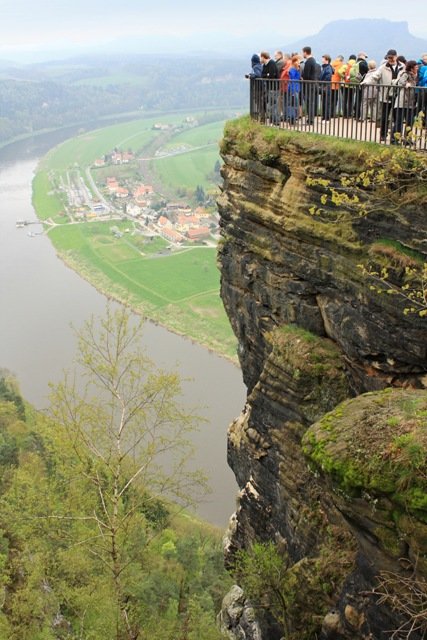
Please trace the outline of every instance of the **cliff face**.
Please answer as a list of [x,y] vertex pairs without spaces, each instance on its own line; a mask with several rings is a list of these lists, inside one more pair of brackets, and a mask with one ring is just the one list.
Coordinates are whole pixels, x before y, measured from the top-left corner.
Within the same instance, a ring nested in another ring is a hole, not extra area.
[[[426,259],[425,185],[418,163],[404,152],[379,151],[354,144],[271,130],[242,120],[228,126],[222,143],[224,188],[218,203],[223,240],[219,252],[222,298],[239,343],[239,356],[248,394],[247,404],[229,430],[229,461],[240,487],[237,511],[231,519],[225,558],[232,567],[236,550],[249,548],[254,541],[275,541],[278,550],[289,555],[294,586],[287,598],[288,638],[384,638],[384,629],[397,629],[406,620],[385,601],[381,606],[372,591],[383,571],[404,575],[409,566],[421,577],[427,575],[427,502],[422,497],[427,490],[426,450],[427,320],[414,312],[408,312],[407,292],[419,288],[416,283],[405,289],[406,274],[419,271]],[[261,615],[256,628],[224,613],[224,626],[238,638],[275,638],[275,626]],[[394,295],[386,291],[404,286]],[[398,468],[393,476],[388,467]]]

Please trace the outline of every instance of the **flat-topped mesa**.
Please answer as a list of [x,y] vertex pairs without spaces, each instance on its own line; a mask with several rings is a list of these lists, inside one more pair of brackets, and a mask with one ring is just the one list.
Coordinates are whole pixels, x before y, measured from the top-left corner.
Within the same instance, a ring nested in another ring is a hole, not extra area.
[[[427,260],[426,207],[427,158],[414,153],[288,132],[256,125],[246,118],[227,124],[222,145],[224,186],[218,202],[222,239],[219,250],[222,298],[239,343],[239,356],[248,393],[247,407],[230,427],[228,455],[240,487],[237,511],[232,518],[226,544],[226,561],[232,568],[236,549],[249,549],[253,542],[273,540],[290,557],[294,588],[289,601],[287,639],[342,638],[383,638],[382,631],[397,628],[403,619],[385,602],[379,607],[372,592],[382,570],[403,571],[398,558],[406,554],[406,568],[420,558],[419,571],[426,572],[427,505],[420,501],[420,509],[411,511],[412,528],[403,514],[405,507],[380,487],[373,488],[361,472],[356,493],[347,491],[337,479],[336,464],[322,464],[321,453],[325,445],[322,420],[343,401],[364,402],[366,391],[382,394],[387,387],[403,387],[406,394],[427,394],[427,317],[423,315],[425,275],[423,271]],[[239,625],[235,617],[225,627],[238,638],[274,638],[276,632],[266,616],[259,618],[259,627]],[[337,459],[349,444],[376,426],[374,401],[368,426],[358,429],[354,404],[355,426],[346,422],[344,441],[332,450]],[[396,423],[396,439],[415,428],[412,419],[399,420],[392,412],[385,417]],[[380,444],[383,453],[394,447],[393,429]],[[364,448],[363,468],[370,467],[369,448]],[[301,440],[314,422],[322,426],[309,432],[304,447]],[[416,446],[422,449],[427,443],[417,435]],[[340,424],[334,417],[334,433],[339,434]]]

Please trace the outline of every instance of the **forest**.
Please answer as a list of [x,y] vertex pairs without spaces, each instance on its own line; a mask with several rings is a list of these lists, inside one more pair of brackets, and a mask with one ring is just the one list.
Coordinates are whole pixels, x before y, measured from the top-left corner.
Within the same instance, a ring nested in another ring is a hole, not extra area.
[[214,527],[198,521],[188,510],[206,491],[203,475],[187,466],[192,451],[188,437],[199,421],[193,409],[183,409],[179,403],[180,382],[177,374],[156,370],[139,345],[140,325],[132,323],[128,312],[122,308],[116,311],[109,310],[102,320],[92,318],[78,334],[78,374],[69,374],[52,388],[50,409],[42,414],[23,401],[13,379],[3,371],[0,376],[0,638],[11,640],[128,640],[155,638],[159,640],[220,640],[215,618],[231,580],[224,571],[220,535]]
[[241,109],[246,106],[248,86],[243,77],[245,69],[245,61],[192,57],[182,58],[160,57],[156,55],[155,60],[142,56],[92,58],[21,66],[0,64],[0,145],[19,136],[28,135],[42,130],[87,123],[103,117],[133,112],[167,111],[176,109],[231,107]]

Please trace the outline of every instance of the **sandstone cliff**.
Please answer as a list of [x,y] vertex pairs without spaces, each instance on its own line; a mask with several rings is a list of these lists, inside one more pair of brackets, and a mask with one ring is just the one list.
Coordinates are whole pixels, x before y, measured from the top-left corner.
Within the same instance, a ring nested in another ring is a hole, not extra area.
[[[386,638],[407,620],[388,598],[372,593],[387,576],[402,576],[402,580],[387,583],[404,601],[403,584],[409,575],[418,586],[427,575],[427,339],[427,319],[421,314],[423,294],[418,276],[426,261],[426,160],[404,151],[380,150],[370,146],[269,129],[243,119],[227,125],[222,144],[224,188],[218,202],[223,240],[219,252],[222,298],[239,343],[239,357],[248,392],[247,405],[229,429],[228,456],[240,487],[236,513],[232,517],[226,543],[226,562],[232,568],[236,551],[249,548],[254,541],[273,541],[290,559],[294,588],[286,597],[289,604],[287,637],[300,640],[319,638]],[[261,610],[253,617],[240,590],[234,609],[229,598],[223,614],[223,625],[234,638],[279,638],[282,632]],[[414,631],[410,638],[422,638],[422,631]]]

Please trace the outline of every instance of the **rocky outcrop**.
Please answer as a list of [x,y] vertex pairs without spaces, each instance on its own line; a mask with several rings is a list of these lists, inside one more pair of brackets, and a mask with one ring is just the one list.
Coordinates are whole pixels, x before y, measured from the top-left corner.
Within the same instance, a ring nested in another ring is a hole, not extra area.
[[[370,475],[360,470],[377,466],[377,476],[385,475],[376,455],[387,456],[400,436],[415,437],[419,457],[411,472],[418,477],[413,494],[427,490],[425,460],[427,442],[413,432],[427,421],[421,408],[415,417],[400,413],[398,399],[389,413],[381,413],[381,403],[392,398],[385,389],[395,386],[416,399],[427,396],[427,319],[410,310],[403,279],[426,261],[425,187],[416,160],[405,152],[379,151],[353,143],[274,130],[242,120],[228,125],[222,145],[224,187],[218,202],[223,240],[219,252],[222,298],[239,343],[239,357],[248,392],[247,405],[229,429],[228,457],[240,487],[238,506],[226,538],[226,563],[232,568],[236,550],[249,548],[254,541],[274,541],[291,559],[294,589],[288,597],[289,638],[385,638],[384,630],[399,628],[406,620],[385,601],[380,606],[374,590],[381,572],[404,573],[409,567],[426,576],[427,504],[420,499],[411,511],[407,494],[391,489],[401,478],[389,475],[387,486],[373,486]],[[341,466],[353,476],[352,457],[361,460],[356,486],[351,486]],[[379,428],[383,438],[370,440],[369,433]]]

